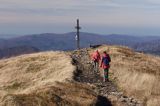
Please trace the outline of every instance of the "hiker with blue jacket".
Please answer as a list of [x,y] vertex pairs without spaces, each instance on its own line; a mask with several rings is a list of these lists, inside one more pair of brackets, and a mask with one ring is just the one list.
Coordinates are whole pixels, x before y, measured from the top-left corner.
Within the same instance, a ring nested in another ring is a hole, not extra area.
[[103,70],[103,82],[109,81],[109,72],[110,64],[109,64],[111,61],[111,57],[110,59],[109,53],[108,55],[106,51],[104,51],[101,59],[101,63],[100,66]]

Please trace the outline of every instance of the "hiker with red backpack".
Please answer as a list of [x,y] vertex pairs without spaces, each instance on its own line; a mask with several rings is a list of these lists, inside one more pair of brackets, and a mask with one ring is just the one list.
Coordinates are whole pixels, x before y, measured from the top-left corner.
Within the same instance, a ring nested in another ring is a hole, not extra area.
[[92,62],[93,60],[94,71],[97,72],[98,72],[99,64],[99,60],[100,62],[101,58],[100,54],[98,50],[96,50],[91,56]]
[[100,66],[103,70],[103,82],[109,81],[109,72],[110,64],[109,64],[111,61],[111,57],[110,59],[109,53],[108,55],[106,51],[104,51],[101,59],[101,63]]

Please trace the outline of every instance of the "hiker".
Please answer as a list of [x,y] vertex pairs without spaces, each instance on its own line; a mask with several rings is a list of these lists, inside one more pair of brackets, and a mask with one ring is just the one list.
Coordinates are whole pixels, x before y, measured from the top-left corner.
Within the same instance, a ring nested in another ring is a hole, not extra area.
[[99,60],[100,62],[101,58],[100,54],[98,50],[96,50],[91,56],[92,62],[93,60],[94,70],[96,72],[98,72],[99,64]]
[[103,70],[103,82],[109,81],[109,72],[110,64],[109,64],[111,61],[111,57],[110,59],[109,53],[108,55],[106,51],[104,51],[102,57],[101,63],[100,66]]

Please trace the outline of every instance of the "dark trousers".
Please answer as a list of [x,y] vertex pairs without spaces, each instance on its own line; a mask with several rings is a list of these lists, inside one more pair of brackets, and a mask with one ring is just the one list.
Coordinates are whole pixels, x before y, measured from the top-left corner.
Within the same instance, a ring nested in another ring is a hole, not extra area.
[[109,69],[104,69],[103,72],[103,81],[106,82],[104,81],[109,81]]
[[109,71],[108,73],[109,69],[104,69],[104,78],[107,79],[109,78]]
[[99,66],[99,65],[98,61],[93,61],[94,69],[95,72],[98,72]]

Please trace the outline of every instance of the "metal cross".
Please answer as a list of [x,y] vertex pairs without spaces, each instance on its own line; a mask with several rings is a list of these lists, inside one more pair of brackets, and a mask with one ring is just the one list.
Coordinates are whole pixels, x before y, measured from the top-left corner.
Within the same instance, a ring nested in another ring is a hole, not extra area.
[[77,45],[77,49],[80,49],[80,42],[79,31],[81,28],[79,25],[79,19],[77,19],[77,26],[75,27],[77,30],[76,37]]

